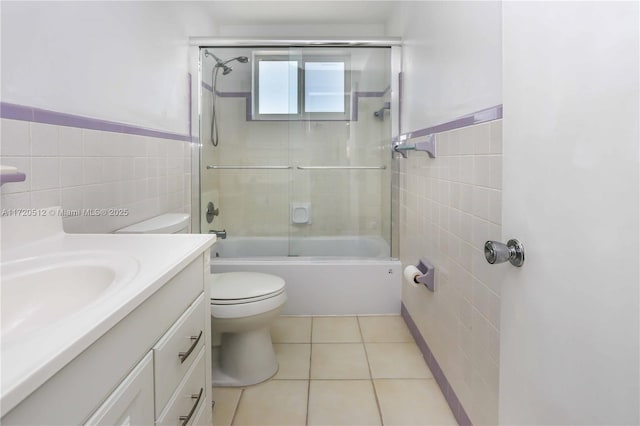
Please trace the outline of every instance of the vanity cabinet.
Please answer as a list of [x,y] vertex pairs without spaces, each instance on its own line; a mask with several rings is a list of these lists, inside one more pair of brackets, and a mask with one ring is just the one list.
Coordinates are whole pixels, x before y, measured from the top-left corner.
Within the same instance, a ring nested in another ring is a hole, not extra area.
[[87,426],[139,425],[152,425],[154,420],[153,353],[149,352],[145,357],[91,417],[86,423]]
[[148,425],[156,424],[167,425],[210,425],[212,392],[211,383],[211,338],[210,321],[204,277],[209,274],[209,251],[207,250],[181,271],[53,376],[1,419],[2,425],[111,425],[115,424]]

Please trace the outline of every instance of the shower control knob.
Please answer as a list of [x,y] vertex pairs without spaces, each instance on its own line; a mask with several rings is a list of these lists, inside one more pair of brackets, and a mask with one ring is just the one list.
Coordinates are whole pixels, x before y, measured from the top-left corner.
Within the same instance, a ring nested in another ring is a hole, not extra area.
[[513,265],[520,268],[524,262],[524,249],[522,244],[516,239],[510,239],[506,245],[502,243],[494,241],[487,241],[484,246],[484,254],[488,263],[495,264],[503,263],[508,261]]

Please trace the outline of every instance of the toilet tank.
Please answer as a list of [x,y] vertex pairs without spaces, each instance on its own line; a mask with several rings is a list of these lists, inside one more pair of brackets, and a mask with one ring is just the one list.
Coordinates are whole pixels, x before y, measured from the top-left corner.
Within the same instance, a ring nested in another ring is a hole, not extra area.
[[115,231],[115,233],[130,234],[164,234],[187,233],[188,229],[190,215],[185,213],[171,213],[169,214],[165,214],[151,218]]

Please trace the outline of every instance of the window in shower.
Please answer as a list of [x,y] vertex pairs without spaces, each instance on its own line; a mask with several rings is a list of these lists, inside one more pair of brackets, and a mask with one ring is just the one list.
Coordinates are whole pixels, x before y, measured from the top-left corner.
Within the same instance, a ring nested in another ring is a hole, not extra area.
[[257,115],[267,119],[270,116],[295,115],[299,115],[298,88],[299,62],[297,61],[279,57],[268,57],[264,58],[257,58],[255,71],[256,81],[254,95],[255,102],[257,105]]
[[349,120],[349,57],[336,57],[317,55],[295,59],[290,56],[275,54],[255,54],[254,58],[253,93],[253,118],[259,120],[277,119],[298,120]]

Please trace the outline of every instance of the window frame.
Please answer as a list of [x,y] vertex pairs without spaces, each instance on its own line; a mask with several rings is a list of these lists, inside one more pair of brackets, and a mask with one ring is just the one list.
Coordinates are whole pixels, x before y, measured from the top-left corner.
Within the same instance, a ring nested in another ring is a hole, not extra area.
[[[349,121],[351,117],[351,69],[350,56],[346,54],[325,53],[321,52],[315,53],[298,53],[290,51],[259,51],[252,54],[252,105],[252,120],[257,121],[340,121]],[[298,107],[296,113],[282,114],[259,114],[259,63],[264,60],[275,61],[296,61],[298,65],[298,75],[297,93]],[[344,64],[344,112],[305,112],[305,93],[306,85],[305,78],[306,64],[311,62],[340,62]]]

